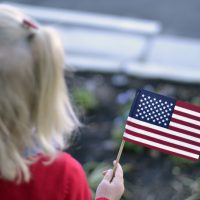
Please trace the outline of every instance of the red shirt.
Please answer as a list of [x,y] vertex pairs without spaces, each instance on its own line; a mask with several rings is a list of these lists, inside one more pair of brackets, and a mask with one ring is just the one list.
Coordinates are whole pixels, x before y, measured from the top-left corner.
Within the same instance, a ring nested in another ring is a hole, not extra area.
[[57,157],[53,163],[47,166],[43,165],[42,161],[45,161],[45,157],[41,156],[38,162],[30,166],[31,174],[32,172],[32,177],[29,183],[23,183],[18,185],[13,182],[11,182],[0,179],[0,199],[5,200],[66,200],[91,200],[91,195],[84,171],[79,163],[67,153],[59,153],[58,157]]

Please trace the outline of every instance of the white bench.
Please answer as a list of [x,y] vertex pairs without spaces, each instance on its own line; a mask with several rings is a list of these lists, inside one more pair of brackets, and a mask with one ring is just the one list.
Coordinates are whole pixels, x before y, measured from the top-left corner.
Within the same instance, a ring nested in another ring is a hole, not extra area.
[[160,33],[161,29],[160,23],[154,21],[137,19],[108,15],[61,9],[42,7],[22,4],[10,3],[12,5],[16,6],[29,15],[42,23],[49,24],[55,26],[61,34],[67,55],[66,63],[77,70],[86,70],[112,72],[116,72],[122,70],[123,64],[130,60],[139,61],[144,61],[146,58],[152,41],[156,35]]

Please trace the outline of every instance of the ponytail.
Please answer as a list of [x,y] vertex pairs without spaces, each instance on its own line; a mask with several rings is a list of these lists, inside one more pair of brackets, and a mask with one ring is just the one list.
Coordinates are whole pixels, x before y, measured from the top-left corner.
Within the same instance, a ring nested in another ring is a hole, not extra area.
[[0,49],[1,53],[0,60],[0,89],[1,93],[0,98],[0,176],[5,179],[12,180],[19,178],[19,180],[29,181],[31,176],[29,166],[32,162],[29,157],[24,157],[24,150],[31,148],[39,148],[40,152],[49,156],[51,162],[54,159],[58,150],[63,149],[66,144],[64,142],[64,137],[70,135],[80,124],[74,112],[67,92],[67,88],[64,79],[64,53],[62,45],[57,33],[51,28],[44,28],[36,25],[24,15],[12,7],[0,6],[0,37]]

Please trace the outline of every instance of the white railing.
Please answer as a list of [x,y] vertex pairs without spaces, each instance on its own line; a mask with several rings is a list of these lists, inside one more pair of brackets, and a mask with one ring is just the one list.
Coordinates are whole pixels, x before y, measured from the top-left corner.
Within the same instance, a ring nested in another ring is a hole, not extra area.
[[143,61],[145,60],[151,47],[151,43],[155,36],[160,33],[161,29],[160,23],[154,21],[137,19],[100,14],[68,10],[66,9],[59,9],[12,3],[10,3],[29,15],[42,23],[49,24],[55,26],[62,36],[63,41],[67,55],[66,63],[71,66],[75,70],[96,70],[108,72],[123,70],[124,65],[122,64],[130,60]]

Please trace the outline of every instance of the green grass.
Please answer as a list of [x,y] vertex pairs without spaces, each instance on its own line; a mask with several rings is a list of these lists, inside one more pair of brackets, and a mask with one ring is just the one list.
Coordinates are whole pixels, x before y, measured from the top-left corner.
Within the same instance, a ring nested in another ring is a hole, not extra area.
[[90,91],[86,89],[82,88],[74,88],[72,92],[73,97],[75,102],[79,105],[81,109],[85,112],[95,109],[98,105],[98,101],[95,95]]

